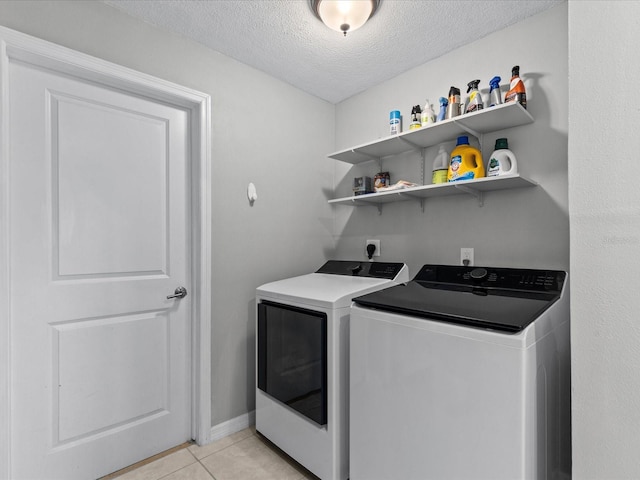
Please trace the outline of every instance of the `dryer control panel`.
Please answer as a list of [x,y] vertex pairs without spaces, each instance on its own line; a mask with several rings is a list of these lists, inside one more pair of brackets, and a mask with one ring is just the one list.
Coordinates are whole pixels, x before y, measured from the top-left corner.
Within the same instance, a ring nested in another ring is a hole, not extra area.
[[314,273],[365,277],[369,277],[393,280],[400,272],[405,265],[402,263],[380,262],[343,261],[338,260],[329,260]]

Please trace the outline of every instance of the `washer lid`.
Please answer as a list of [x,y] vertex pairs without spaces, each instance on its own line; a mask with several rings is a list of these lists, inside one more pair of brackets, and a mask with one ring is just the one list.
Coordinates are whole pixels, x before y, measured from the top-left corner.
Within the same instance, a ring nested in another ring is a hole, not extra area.
[[[313,273],[269,283],[258,287],[256,294],[260,297],[266,297],[283,302],[292,302],[312,306],[332,309],[350,306],[353,297],[375,291],[408,280],[407,268],[403,263],[386,264],[382,262],[373,264],[380,266],[373,269],[373,274],[368,262],[343,262],[344,265],[336,267],[335,261],[331,261],[335,264],[329,270],[337,268],[343,273]],[[386,271],[388,265],[392,265],[397,272],[393,279],[376,277],[379,271]],[[344,267],[361,265],[361,269],[357,273],[363,276],[345,274]],[[324,265],[318,272],[327,271]]]
[[566,273],[558,271],[492,268],[488,267],[467,267],[432,265],[425,265],[412,281],[404,285],[395,286],[353,299],[355,303],[362,306],[452,323],[513,333],[521,331],[560,298]]

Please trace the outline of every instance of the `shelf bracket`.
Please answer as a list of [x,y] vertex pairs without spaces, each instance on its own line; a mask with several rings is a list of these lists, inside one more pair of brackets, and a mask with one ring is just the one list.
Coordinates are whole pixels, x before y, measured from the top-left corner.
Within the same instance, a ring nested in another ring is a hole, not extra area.
[[455,187],[460,190],[475,197],[476,198],[478,202],[478,206],[481,207],[484,205],[483,192],[473,188],[467,186],[462,184],[454,183]]
[[421,184],[423,185],[425,184],[425,180],[426,160],[426,148],[422,148],[421,151]]
[[374,206],[376,207],[378,211],[378,215],[382,215],[382,203],[375,203],[363,201],[360,200],[356,197],[352,197],[351,200],[351,205],[354,206]]
[[479,139],[482,134],[472,129],[465,125],[463,121],[459,121],[455,116],[454,118],[454,122],[458,125],[466,132],[470,134]]
[[415,143],[408,140],[404,137],[402,136],[397,137],[402,141],[411,146],[414,150],[418,151],[422,150],[423,147]]
[[351,152],[364,157],[370,160],[374,160],[378,161],[379,164],[381,164],[381,157],[373,155],[368,154],[364,152],[359,151],[355,149],[351,149]]

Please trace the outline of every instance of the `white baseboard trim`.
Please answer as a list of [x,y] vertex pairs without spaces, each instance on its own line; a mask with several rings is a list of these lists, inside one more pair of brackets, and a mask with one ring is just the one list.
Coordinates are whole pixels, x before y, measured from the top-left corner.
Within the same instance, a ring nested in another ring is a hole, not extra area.
[[214,426],[211,429],[211,440],[212,442],[223,438],[237,432],[256,424],[255,423],[255,410]]

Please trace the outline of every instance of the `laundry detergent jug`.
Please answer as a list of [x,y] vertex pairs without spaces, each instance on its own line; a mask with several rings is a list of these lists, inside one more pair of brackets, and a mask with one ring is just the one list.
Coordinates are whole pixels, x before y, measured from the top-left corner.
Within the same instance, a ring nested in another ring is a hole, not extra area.
[[468,136],[459,136],[457,140],[456,146],[452,152],[447,177],[448,182],[478,179],[485,176],[485,171],[480,150],[470,145],[469,144]]
[[487,177],[517,174],[517,164],[515,156],[508,146],[508,142],[506,138],[498,138],[495,143],[495,150],[491,155],[487,165]]

